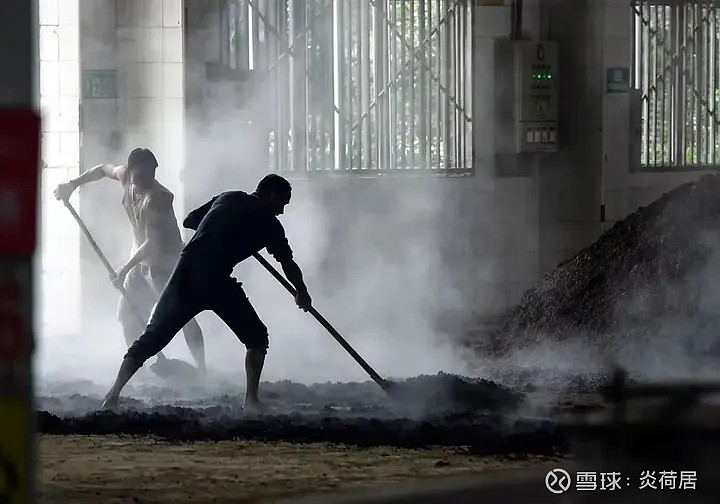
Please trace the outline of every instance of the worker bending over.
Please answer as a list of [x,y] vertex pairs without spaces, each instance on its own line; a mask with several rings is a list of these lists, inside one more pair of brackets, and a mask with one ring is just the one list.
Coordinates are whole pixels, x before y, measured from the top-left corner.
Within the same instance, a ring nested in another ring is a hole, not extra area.
[[167,284],[160,297],[144,332],[127,351],[114,384],[106,396],[103,408],[117,410],[120,391],[145,361],[163,349],[189,320],[204,310],[212,310],[225,322],[247,349],[245,359],[246,381],[245,408],[262,409],[258,394],[259,381],[269,343],[267,329],[249,301],[240,282],[231,277],[234,266],[264,248],[280,263],[287,278],[297,290],[296,305],[306,311],[311,307],[311,300],[281,223],[277,218],[291,200],[291,186],[287,180],[273,173],[262,179],[252,195],[238,190],[222,193],[188,215],[182,225],[197,232],[184,248]]
[[[130,152],[125,166],[103,164],[91,168],[78,177],[57,186],[54,192],[57,199],[67,201],[76,188],[86,183],[108,178],[119,181],[123,188],[122,204],[132,227],[134,240],[130,259],[110,276],[116,287],[123,286],[130,299],[121,296],[118,308],[118,317],[121,323],[127,346],[130,347],[141,333],[155,303],[169,279],[183,246],[182,239],[173,208],[174,195],[156,180],[155,176],[158,163],[153,153],[149,149],[137,148]],[[189,318],[184,325],[183,330],[188,347],[200,371],[205,374],[205,354],[203,333],[194,318]]]

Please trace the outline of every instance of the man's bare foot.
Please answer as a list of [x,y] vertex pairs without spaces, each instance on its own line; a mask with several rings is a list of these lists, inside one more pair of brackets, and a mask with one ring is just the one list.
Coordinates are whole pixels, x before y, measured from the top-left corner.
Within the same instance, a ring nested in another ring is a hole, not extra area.
[[114,413],[119,414],[121,411],[119,404],[119,398],[117,397],[106,396],[106,397],[101,406],[101,409],[104,410],[110,411]]

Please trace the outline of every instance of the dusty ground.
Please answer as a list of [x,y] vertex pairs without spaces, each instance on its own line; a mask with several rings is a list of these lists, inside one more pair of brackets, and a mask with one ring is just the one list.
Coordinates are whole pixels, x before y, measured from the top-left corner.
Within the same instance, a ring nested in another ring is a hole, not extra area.
[[462,447],[451,447],[416,450],[382,447],[363,449],[320,443],[311,444],[271,443],[265,444],[243,441],[224,441],[216,443],[168,443],[145,437],[93,436],[56,436],[42,435],[39,440],[39,489],[42,503],[116,503],[225,502],[230,503],[271,502],[284,498],[422,479],[523,468],[554,462],[549,457],[525,456],[517,460],[500,457],[469,456]]
[[[156,385],[129,391],[123,415],[97,411],[101,398],[89,383],[56,384],[39,398],[38,426],[40,433],[41,503],[178,502],[274,502],[280,499],[414,481],[524,468],[541,464],[557,464],[548,456],[565,452],[566,433],[553,422],[556,415],[578,406],[578,394],[567,391],[589,386],[562,379],[565,391],[539,391],[521,385],[534,382],[526,379],[507,387],[491,381],[466,379],[440,373],[436,376],[419,376],[401,383],[404,401],[389,398],[373,383],[347,383],[304,385],[288,382],[264,384],[264,399],[278,411],[258,418],[245,415],[240,408],[241,396],[221,389],[179,391]],[[570,407],[559,398],[571,398]]]

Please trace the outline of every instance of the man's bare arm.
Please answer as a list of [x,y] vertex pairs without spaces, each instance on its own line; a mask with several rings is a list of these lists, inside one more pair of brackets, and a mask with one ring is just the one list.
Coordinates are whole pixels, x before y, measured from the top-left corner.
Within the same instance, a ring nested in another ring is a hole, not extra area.
[[164,198],[159,195],[150,200],[146,209],[145,240],[136,250],[129,260],[118,269],[115,274],[118,283],[122,283],[126,275],[136,266],[148,257],[157,256],[158,250],[160,246],[163,219],[167,218],[172,209],[172,200],[168,198]]
[[306,311],[311,307],[312,302],[306,286],[304,282],[302,273],[300,268],[293,259],[286,259],[280,263],[284,273],[289,282],[292,283],[296,291],[296,304],[302,309]]
[[146,239],[144,243],[140,245],[133,255],[125,264],[122,268],[128,272],[137,265],[148,256],[149,251],[152,247],[151,239]]
[[125,166],[108,164],[101,164],[93,167],[86,171],[78,177],[69,181],[69,183],[77,187],[89,182],[93,182],[105,178],[110,178],[118,181],[120,176],[120,171]]
[[282,262],[281,265],[286,277],[293,285],[298,293],[307,293],[307,288],[304,282],[303,276],[300,268],[293,259],[289,259]]
[[54,191],[57,199],[67,200],[78,187],[87,183],[97,181],[107,177],[115,180],[119,180],[124,166],[107,164],[97,165],[75,178],[65,183],[60,184]]

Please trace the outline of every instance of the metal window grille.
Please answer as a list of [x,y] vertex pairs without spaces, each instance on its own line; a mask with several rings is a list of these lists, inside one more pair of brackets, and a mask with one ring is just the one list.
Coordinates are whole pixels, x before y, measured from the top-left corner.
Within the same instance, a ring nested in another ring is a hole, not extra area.
[[720,45],[719,20],[716,0],[634,0],[632,4],[634,37],[633,65],[634,69],[633,81],[641,96],[642,116],[641,165],[647,169],[704,169],[717,166],[719,161],[720,141],[717,112],[720,99]]
[[276,85],[275,117],[269,141],[273,169],[279,172],[303,174],[340,173],[382,174],[395,173],[467,174],[472,172],[471,55],[472,2],[468,0],[226,0],[221,18],[224,47],[222,57],[224,63],[233,69],[267,71]]

